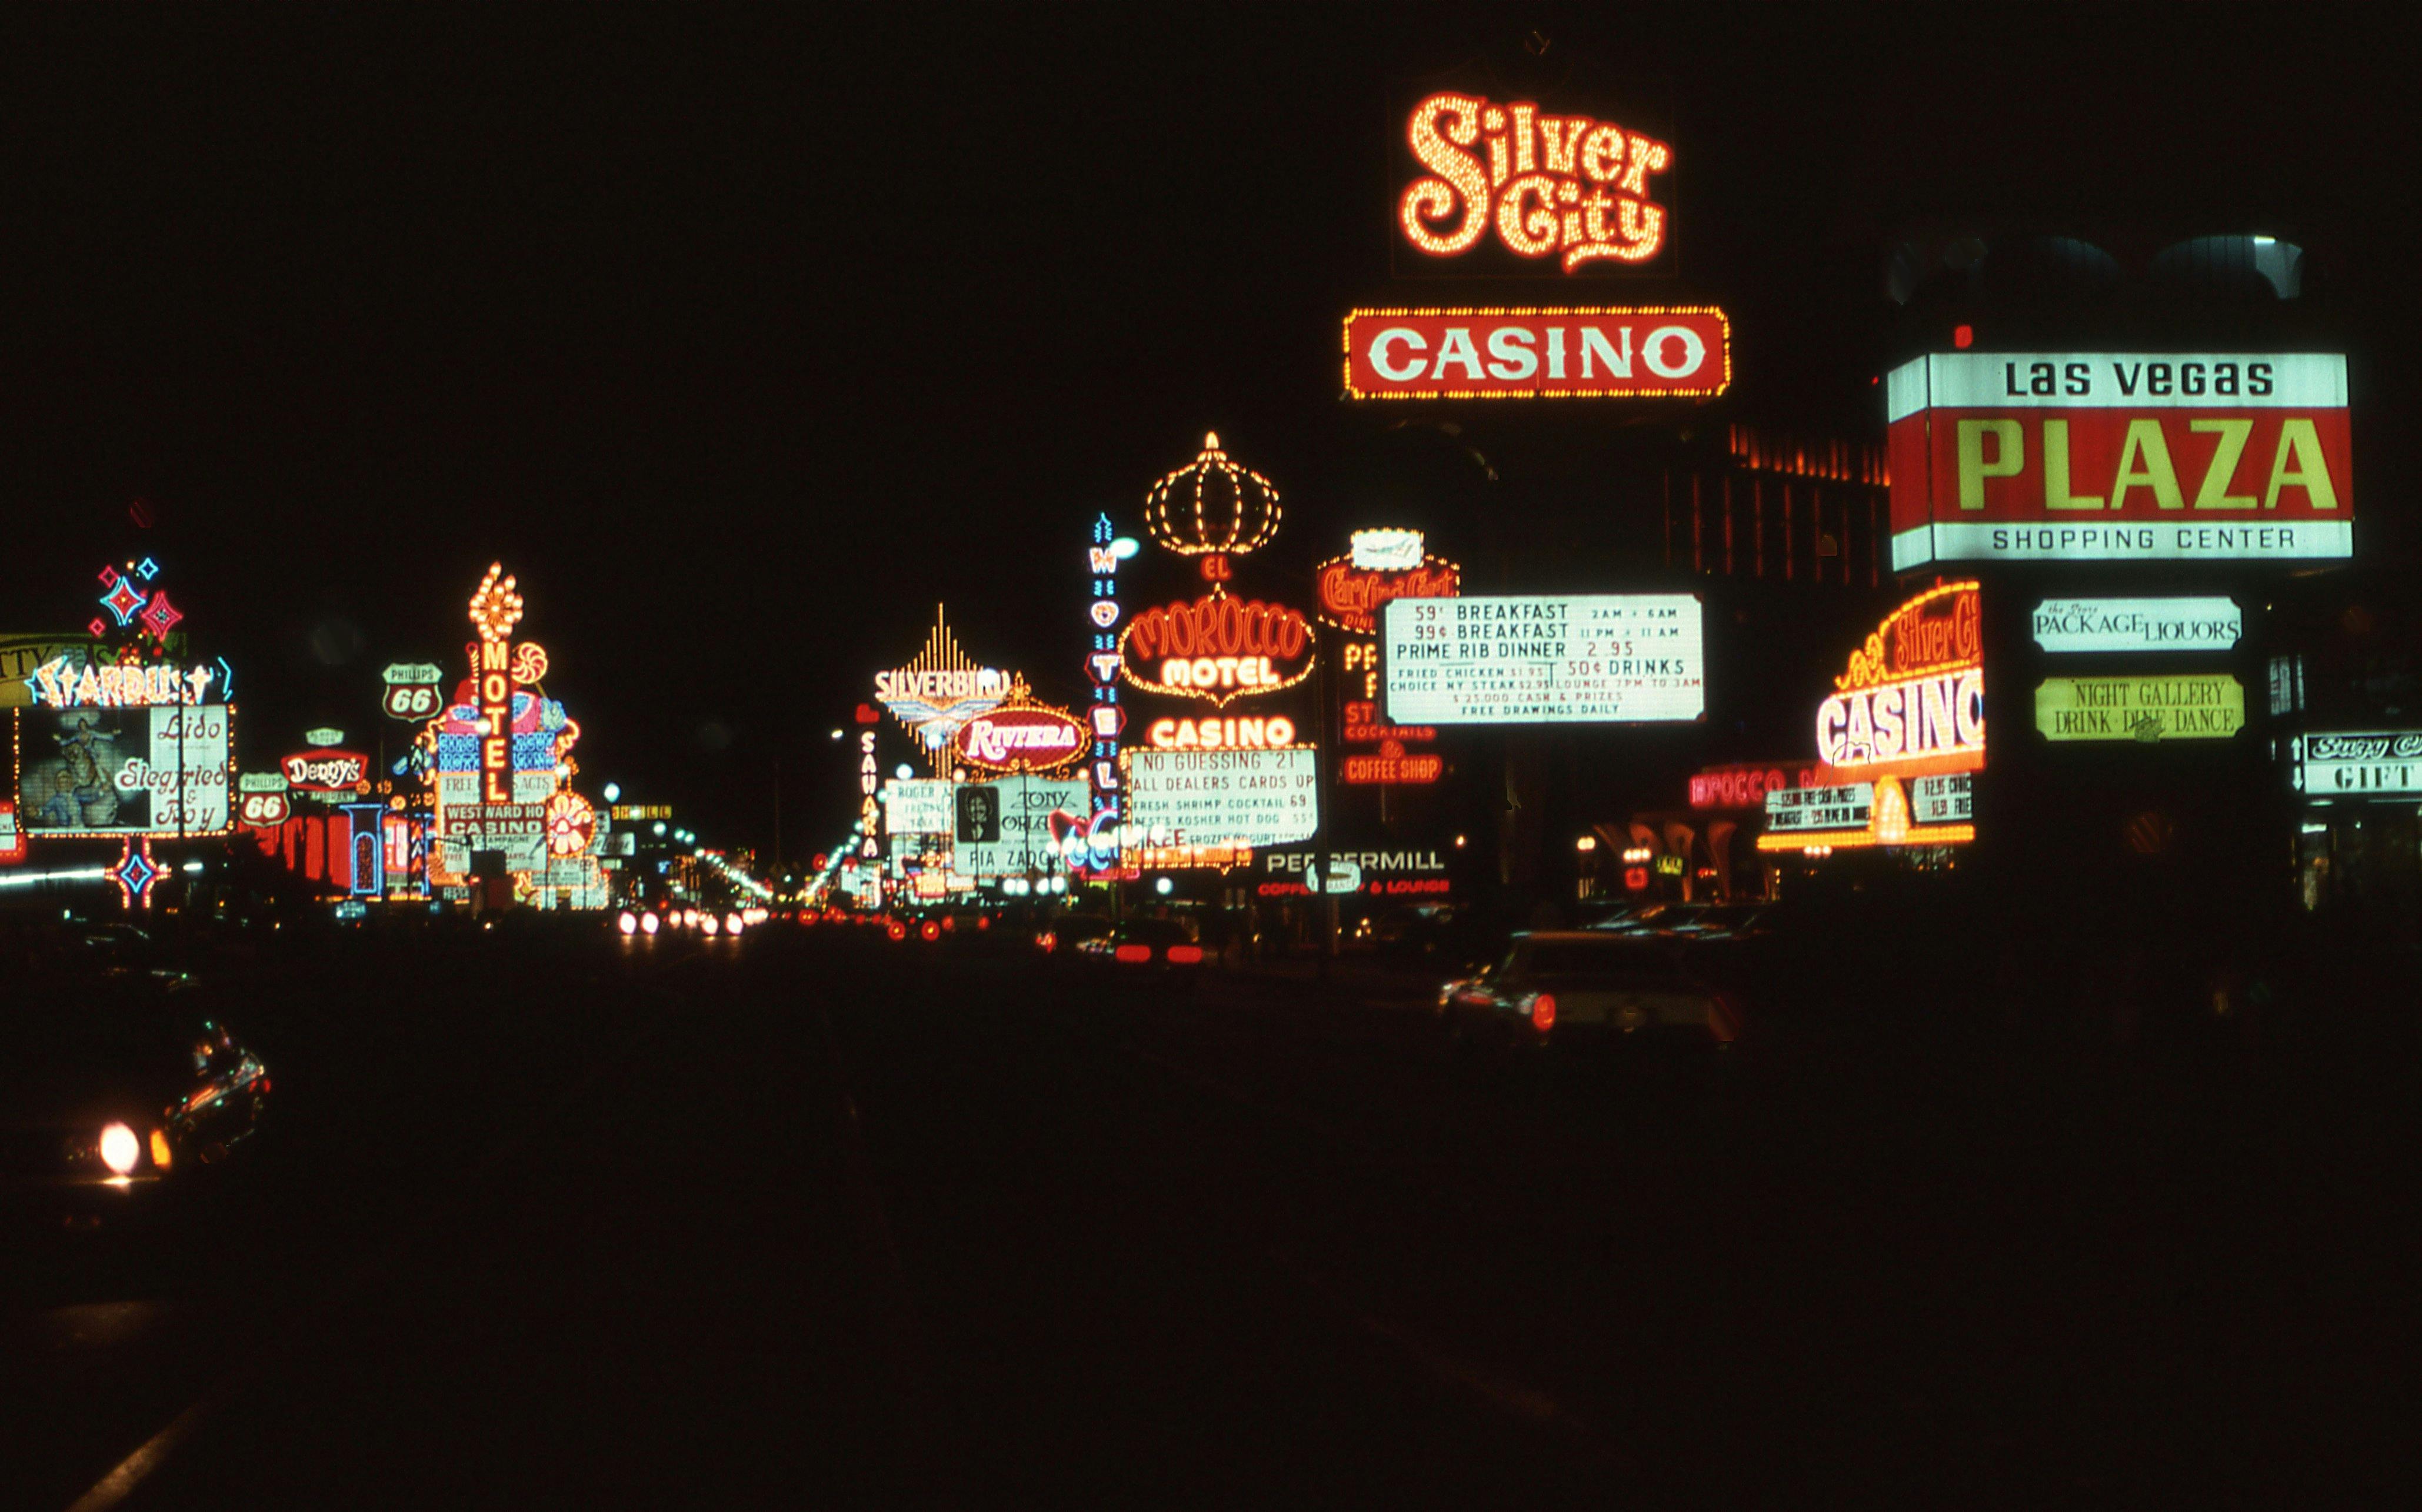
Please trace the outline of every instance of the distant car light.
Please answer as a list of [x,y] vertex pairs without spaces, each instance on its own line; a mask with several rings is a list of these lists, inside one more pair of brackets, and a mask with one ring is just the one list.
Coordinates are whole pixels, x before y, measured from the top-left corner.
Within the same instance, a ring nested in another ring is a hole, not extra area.
[[1551,1029],[1555,1021],[1556,1003],[1552,994],[1542,992],[1533,998],[1531,1008],[1531,1021],[1537,1031],[1546,1032]]
[[656,934],[661,926],[658,916],[652,911],[641,913],[639,920],[639,927],[642,932],[650,936]]
[[700,917],[699,927],[704,934],[711,937],[720,933],[720,924],[714,916],[708,914]]
[[621,934],[628,936],[637,932],[638,926],[637,920],[631,912],[624,911],[620,913],[617,927]]
[[725,927],[728,933],[736,936],[744,932],[745,923],[743,915],[737,912],[726,915]]
[[1173,945],[1167,950],[1167,959],[1173,964],[1197,964],[1204,957],[1202,948],[1195,945]]
[[117,1175],[125,1176],[132,1172],[140,1160],[141,1143],[132,1129],[121,1122],[106,1126],[100,1136],[99,1152],[103,1162]]
[[1035,937],[1034,943],[1038,949],[1046,953],[1051,952],[1056,946],[1056,935],[1051,931],[1046,930],[1038,933]]
[[171,1165],[173,1153],[165,1130],[155,1128],[150,1132],[149,1138],[149,1151],[153,1164],[161,1170],[167,1170]]
[[940,924],[929,918],[920,925],[920,931],[921,939],[928,942],[937,941],[942,931]]
[[1116,960],[1134,964],[1147,962],[1152,959],[1152,950],[1149,945],[1130,943],[1117,946],[1114,953]]

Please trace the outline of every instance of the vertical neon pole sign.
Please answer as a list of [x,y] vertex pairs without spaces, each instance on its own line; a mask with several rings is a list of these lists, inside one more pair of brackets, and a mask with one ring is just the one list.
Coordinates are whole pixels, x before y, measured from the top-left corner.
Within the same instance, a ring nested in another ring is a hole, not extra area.
[[1092,636],[1087,666],[1093,693],[1087,722],[1093,741],[1089,769],[1092,814],[1082,851],[1072,851],[1071,860],[1078,868],[1106,873],[1115,871],[1121,863],[1118,832],[1122,788],[1118,756],[1126,713],[1119,703],[1119,626],[1124,612],[1117,594],[1118,564],[1137,554],[1140,546],[1133,538],[1118,537],[1109,515],[1102,513],[1093,523],[1087,557],[1093,584],[1088,612]]
[[492,565],[469,603],[469,616],[480,638],[473,649],[480,734],[481,803],[493,805],[513,802],[511,739],[512,723],[511,630],[522,616],[524,606],[514,577],[503,573],[500,563]]

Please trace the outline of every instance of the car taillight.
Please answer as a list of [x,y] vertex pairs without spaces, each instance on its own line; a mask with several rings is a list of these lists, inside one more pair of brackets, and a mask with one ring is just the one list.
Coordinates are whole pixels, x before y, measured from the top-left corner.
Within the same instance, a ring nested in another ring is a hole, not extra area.
[[1166,959],[1173,964],[1191,964],[1198,963],[1203,959],[1203,952],[1198,945],[1176,945],[1169,948]]
[[1533,998],[1531,1007],[1531,1020],[1535,1029],[1544,1033],[1551,1029],[1555,1021],[1556,1007],[1555,1000],[1551,994],[1542,992]]
[[1140,944],[1122,944],[1115,948],[1115,959],[1121,962],[1138,963],[1148,962],[1152,957],[1151,946]]
[[1048,930],[1037,934],[1034,942],[1038,949],[1046,953],[1051,952],[1056,946],[1056,935]]
[[931,942],[938,940],[942,931],[940,924],[929,918],[921,924],[920,930],[920,936],[924,941]]
[[162,1170],[166,1170],[171,1166],[173,1155],[172,1147],[164,1130],[154,1128],[149,1134],[149,1146],[153,1165]]

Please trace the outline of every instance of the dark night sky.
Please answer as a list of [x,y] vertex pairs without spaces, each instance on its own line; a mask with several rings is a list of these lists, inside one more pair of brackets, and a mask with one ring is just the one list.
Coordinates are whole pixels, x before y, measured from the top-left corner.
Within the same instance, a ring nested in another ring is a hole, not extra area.
[[[790,848],[803,850],[854,804],[841,752],[823,738],[946,600],[970,650],[1074,693],[1080,533],[1095,509],[1127,510],[1211,429],[1282,487],[1304,559],[1340,541],[1356,491],[1356,427],[1336,400],[1335,319],[1352,302],[1473,293],[1390,284],[1391,147],[1405,82],[1497,54],[1533,25],[1587,70],[1598,114],[1653,99],[1674,122],[1684,283],[1593,286],[1590,298],[1710,297],[1735,309],[1743,383],[1857,413],[1891,322],[1880,273],[1895,227],[1975,217],[2147,249],[2197,231],[2276,230],[2314,248],[2356,313],[2356,443],[2376,510],[2409,444],[2386,417],[2411,410],[2415,109],[2385,9],[2292,8],[869,8],[859,16],[527,7],[288,9],[76,6],[8,22],[0,184],[0,514],[8,523],[0,631],[81,624],[92,569],[138,546],[167,562],[197,640],[237,663],[247,756],[266,759],[320,719],[366,731],[374,669],[394,658],[460,661],[463,601],[492,557],[518,573],[595,782],[688,805],[711,842],[765,841],[775,758],[786,756]],[[134,496],[158,511],[149,533],[128,523]]]

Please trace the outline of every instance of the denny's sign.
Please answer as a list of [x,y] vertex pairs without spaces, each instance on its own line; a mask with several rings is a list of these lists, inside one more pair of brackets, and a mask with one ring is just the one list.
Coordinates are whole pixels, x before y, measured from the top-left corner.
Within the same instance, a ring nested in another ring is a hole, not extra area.
[[1934,353],[1897,367],[1888,378],[1893,569],[1905,572],[1936,561],[2219,560],[2313,561],[2351,557],[2352,493],[2345,358],[2336,353]]

